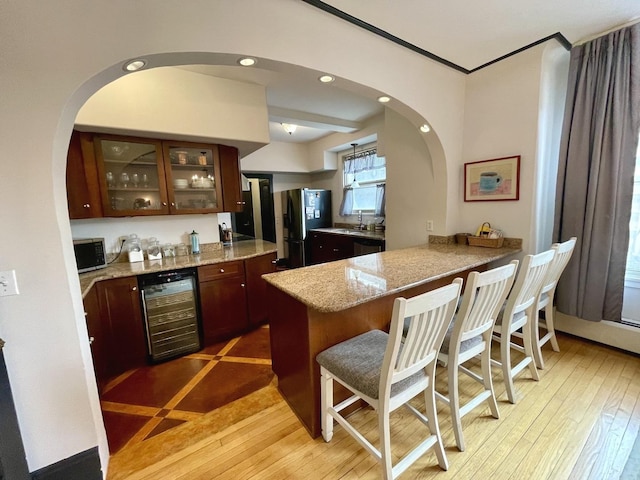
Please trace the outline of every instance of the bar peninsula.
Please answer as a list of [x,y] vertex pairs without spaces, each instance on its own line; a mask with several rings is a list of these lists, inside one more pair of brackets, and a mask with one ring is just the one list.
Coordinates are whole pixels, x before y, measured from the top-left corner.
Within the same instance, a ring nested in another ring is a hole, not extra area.
[[[270,303],[270,334],[273,372],[278,376],[278,388],[289,405],[314,438],[320,435],[320,371],[315,359],[317,354],[329,347],[372,329],[388,330],[394,298],[411,297],[450,283],[456,277],[466,278],[471,270],[484,271],[490,263],[504,259],[520,252],[520,248],[489,248],[454,245],[429,244],[421,246],[366,255],[328,263],[263,275],[268,284],[268,296]],[[338,398],[346,398],[346,391],[336,388],[334,394]]]

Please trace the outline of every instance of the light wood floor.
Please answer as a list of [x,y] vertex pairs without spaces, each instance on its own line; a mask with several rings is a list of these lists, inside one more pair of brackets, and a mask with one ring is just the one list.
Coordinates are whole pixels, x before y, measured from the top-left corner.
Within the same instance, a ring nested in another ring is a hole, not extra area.
[[[463,453],[456,449],[447,406],[439,405],[439,419],[450,467],[447,472],[440,471],[433,452],[429,452],[400,477],[410,479],[610,479],[618,479],[640,429],[640,358],[568,336],[559,336],[561,353],[554,353],[547,344],[544,349],[546,368],[540,372],[540,382],[530,380],[528,370],[521,373],[515,383],[520,397],[514,406],[507,402],[501,375],[498,370],[493,371],[501,417],[497,420],[492,418],[487,407],[475,409],[462,420],[467,449]],[[283,400],[267,409],[135,473],[126,478],[134,480],[259,479],[375,479],[380,477],[379,467],[372,457],[337,425],[331,443],[310,437]],[[392,442],[395,454],[401,455],[420,439],[422,425],[403,408],[392,414]],[[354,413],[352,419],[375,445],[377,440],[375,413],[369,409]],[[446,372],[439,368],[438,390],[446,392]],[[460,390],[477,391],[475,382],[465,381]]]

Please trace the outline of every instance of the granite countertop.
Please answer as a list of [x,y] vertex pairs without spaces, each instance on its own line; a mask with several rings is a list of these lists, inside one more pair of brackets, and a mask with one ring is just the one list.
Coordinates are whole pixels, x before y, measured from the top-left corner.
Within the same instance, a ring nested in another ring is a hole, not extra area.
[[179,256],[157,260],[131,263],[127,262],[114,263],[103,269],[79,274],[81,289],[83,297],[87,294],[95,283],[102,280],[134,276],[144,274],[207,265],[236,260],[241,260],[277,251],[276,244],[256,239],[236,242],[229,246],[223,246],[219,248],[208,248],[204,244],[200,254]]
[[385,240],[385,236],[384,232],[377,232],[373,231],[361,230],[350,228],[318,228],[309,230],[312,231],[328,233],[340,235],[344,235],[352,237],[364,238],[368,239]]
[[267,274],[262,276],[267,282],[313,309],[323,312],[334,312],[341,311],[371,300],[491,262],[521,252],[520,248],[502,248],[496,249],[453,244],[446,245],[428,244],[428,245],[371,254],[303,268]]

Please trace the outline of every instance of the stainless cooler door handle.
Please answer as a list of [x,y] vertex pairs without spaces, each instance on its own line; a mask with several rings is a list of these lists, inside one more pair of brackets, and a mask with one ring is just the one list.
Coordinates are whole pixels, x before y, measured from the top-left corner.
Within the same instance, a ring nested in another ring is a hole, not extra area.
[[145,292],[144,288],[139,292],[141,292],[143,311],[143,315],[145,324],[148,350],[149,355],[153,354],[152,353],[152,348],[150,338],[151,333],[149,327],[147,309],[146,303]]

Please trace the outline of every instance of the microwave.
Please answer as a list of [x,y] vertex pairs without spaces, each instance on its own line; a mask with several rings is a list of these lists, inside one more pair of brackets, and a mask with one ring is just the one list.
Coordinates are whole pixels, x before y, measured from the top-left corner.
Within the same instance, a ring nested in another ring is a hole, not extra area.
[[86,239],[73,239],[75,256],[77,264],[78,272],[81,273],[103,268],[107,266],[105,246],[105,242],[104,238],[90,238]]

